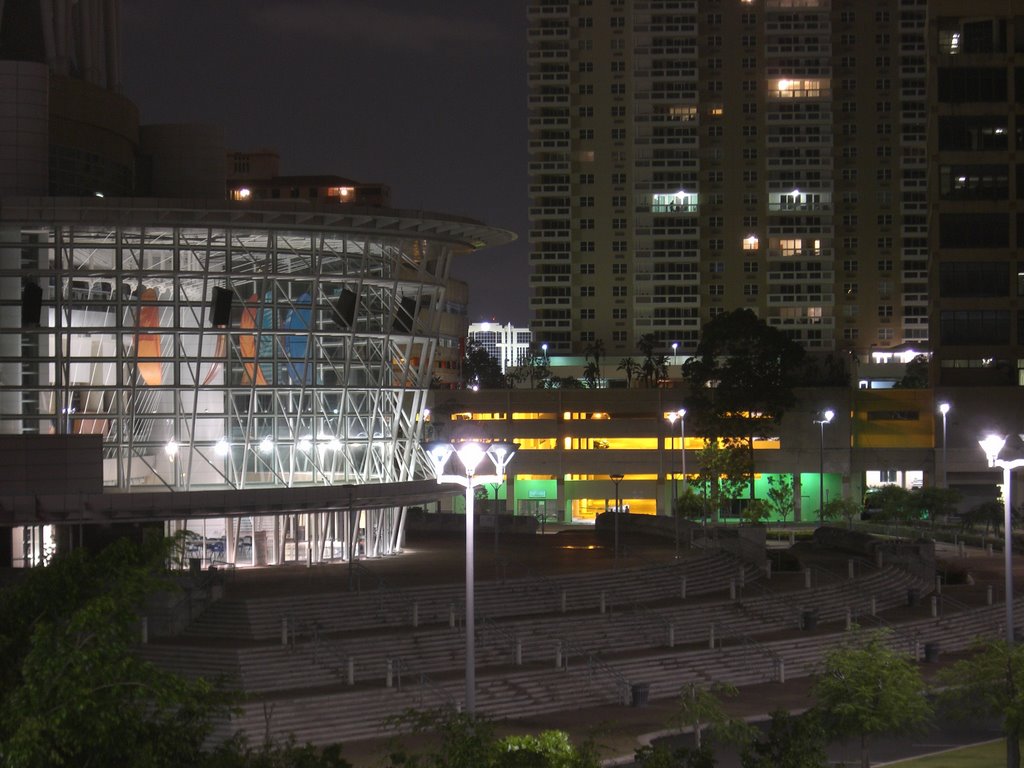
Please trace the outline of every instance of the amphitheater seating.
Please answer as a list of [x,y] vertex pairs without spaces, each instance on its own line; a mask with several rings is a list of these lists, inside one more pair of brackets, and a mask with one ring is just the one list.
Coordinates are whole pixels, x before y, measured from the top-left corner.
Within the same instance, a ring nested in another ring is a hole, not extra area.
[[[557,711],[597,703],[628,704],[635,684],[647,684],[651,698],[675,697],[688,682],[746,685],[813,674],[827,651],[847,638],[847,619],[863,625],[899,621],[889,641],[904,651],[918,653],[924,643],[940,643],[944,651],[964,650],[976,636],[998,634],[1001,607],[961,608],[932,619],[927,604],[908,609],[908,590],[927,596],[932,586],[896,568],[867,569],[855,580],[819,571],[806,589],[801,578],[789,578],[787,588],[722,553],[708,553],[675,563],[542,579],[527,577],[477,584],[477,710],[495,718]],[[385,735],[388,719],[408,709],[458,704],[464,697],[461,585],[347,591],[341,582],[337,591],[320,594],[225,600],[203,613],[181,636],[156,638],[138,651],[146,659],[189,675],[222,676],[248,693],[243,713],[217,728],[220,736],[242,729],[254,738],[292,733],[301,741],[324,743]],[[814,613],[819,627],[812,632],[799,629],[805,615]]]

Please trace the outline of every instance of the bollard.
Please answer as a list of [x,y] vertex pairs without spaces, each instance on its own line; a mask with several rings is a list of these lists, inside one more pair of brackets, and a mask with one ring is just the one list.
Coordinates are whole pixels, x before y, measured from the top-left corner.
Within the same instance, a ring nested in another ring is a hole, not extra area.
[[804,586],[809,589],[811,588],[812,574],[811,570],[812,569],[808,568],[804,570]]
[[742,564],[738,566],[738,581],[741,588],[745,586],[745,572],[744,567]]
[[414,628],[418,627],[418,616],[419,612],[418,607],[418,602],[414,602],[412,606],[412,625]]
[[993,547],[992,543],[988,543],[987,545],[986,543],[986,553],[989,557],[993,555]]
[[675,639],[674,624],[670,623],[668,627],[668,648],[674,648],[675,644]]
[[709,649],[715,649],[715,629],[713,624],[710,625],[709,642]]
[[355,684],[355,664],[354,657],[350,656],[347,658],[346,673],[346,680],[348,685],[351,686]]
[[286,617],[281,620],[281,646],[288,646],[288,621]]
[[940,575],[936,575],[935,579],[936,589],[936,594],[941,595],[942,591],[942,580]]
[[795,533],[794,531],[790,531],[789,536],[789,544],[791,547],[795,545]]
[[767,580],[771,580],[772,576],[772,562],[770,559],[766,561],[765,571]]
[[520,666],[522,665],[522,640],[517,637],[515,641],[515,646],[514,655],[515,665]]
[[737,589],[736,580],[734,579],[730,581],[730,586],[729,590],[730,600],[735,600],[737,595]]
[[848,559],[848,578],[852,580],[855,578],[855,563],[853,559]]
[[393,688],[393,662],[390,658],[386,660],[386,675],[385,684],[387,688]]
[[936,618],[938,615],[938,599],[934,594],[931,598],[931,614],[932,618]]
[[687,595],[687,576],[682,576],[680,580],[680,585],[681,599],[686,599]]
[[966,546],[965,542],[960,542],[959,546],[960,554],[961,557],[966,557]]
[[567,609],[567,591],[563,588],[560,595],[560,610],[562,614],[566,613]]
[[993,586],[988,584],[987,589],[987,605],[993,605],[993,601],[994,597],[993,592]]
[[778,683],[786,683],[785,670],[785,664],[784,659],[780,658],[778,660]]
[[921,645],[920,641],[915,640],[914,649],[914,661],[918,663],[921,659]]
[[872,596],[871,601],[871,614],[873,617],[877,615],[877,598],[874,596]]
[[148,617],[143,616],[141,619],[141,644],[148,644]]
[[845,629],[849,632],[852,628],[852,610],[848,606],[845,610]]
[[454,603],[450,603],[449,610],[449,628],[455,628],[455,608]]
[[560,641],[556,641],[555,650],[555,669],[562,669],[562,642]]
[[599,598],[599,612],[604,615],[606,611],[606,595],[605,591],[601,591]]

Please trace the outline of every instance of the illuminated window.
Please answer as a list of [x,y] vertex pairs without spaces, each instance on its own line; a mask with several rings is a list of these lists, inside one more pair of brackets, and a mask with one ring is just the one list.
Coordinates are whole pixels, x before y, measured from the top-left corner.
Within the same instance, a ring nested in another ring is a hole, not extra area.
[[828,93],[828,81],[823,79],[788,79],[784,78],[772,82],[769,87],[769,96],[780,98],[818,98]]
[[343,203],[353,201],[355,191],[353,187],[329,187],[327,190],[327,197],[337,199],[337,201]]
[[743,239],[743,250],[748,251],[757,250],[759,246],[759,240],[757,236],[752,233]]
[[246,187],[240,187],[242,188],[235,189],[231,191],[231,200],[242,201],[251,199],[252,193],[250,189]]
[[556,414],[552,412],[513,412],[512,417],[513,420],[556,420]]

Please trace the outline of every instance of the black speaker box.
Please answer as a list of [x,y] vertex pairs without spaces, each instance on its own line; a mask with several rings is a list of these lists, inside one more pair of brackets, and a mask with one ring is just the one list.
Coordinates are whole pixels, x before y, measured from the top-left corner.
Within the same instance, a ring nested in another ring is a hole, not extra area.
[[219,287],[214,287],[211,303],[211,325],[215,327],[226,327],[230,322],[233,294],[231,290]]
[[26,283],[23,288],[22,305],[22,327],[39,326],[41,318],[42,296],[43,294],[42,289],[37,283]]

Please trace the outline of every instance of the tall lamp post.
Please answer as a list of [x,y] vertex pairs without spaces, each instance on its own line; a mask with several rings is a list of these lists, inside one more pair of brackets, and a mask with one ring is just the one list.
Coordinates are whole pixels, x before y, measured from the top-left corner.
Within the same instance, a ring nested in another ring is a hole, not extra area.
[[[475,594],[474,571],[474,488],[487,483],[502,483],[505,470],[517,448],[514,443],[496,442],[485,445],[478,442],[453,443],[441,441],[432,441],[424,446],[433,468],[438,484],[457,484],[465,487],[466,521],[465,611],[466,652],[465,657],[465,712],[470,715],[475,714],[475,613],[474,598]],[[446,473],[446,466],[454,453],[462,464],[462,474]],[[493,463],[494,473],[489,475],[475,474],[485,456]]]
[[831,422],[835,415],[833,410],[828,409],[822,412],[820,419],[814,420],[814,423],[820,425],[819,464],[819,517],[820,519],[824,504],[824,427]]
[[[1004,531],[1005,540],[1004,545],[1006,636],[1008,650],[1012,650],[1015,641],[1014,624],[1012,557],[1011,511],[1012,509],[1011,494],[1012,470],[1024,466],[1024,458],[1012,460],[1001,460],[997,458],[1005,443],[1005,438],[995,434],[989,434],[984,439],[979,440],[979,444],[985,453],[989,467],[1003,469]],[[1019,761],[1019,746],[1016,738],[1008,738],[1006,742],[1007,746],[1007,766],[1016,766]],[[1020,435],[1023,442],[1024,435]]]
[[619,485],[625,475],[616,473],[609,476],[615,486],[615,504],[613,513],[614,527],[614,560],[617,566],[619,549],[619,528],[618,524],[620,509],[620,500]]
[[[674,412],[670,412],[667,416],[669,422],[672,426],[678,417],[680,423],[681,447],[681,471],[683,483],[682,488],[682,496],[685,497],[687,488],[686,481],[685,419],[686,413],[686,409],[681,408]],[[673,502],[674,533],[675,545],[675,558],[679,559],[679,516],[676,507],[676,484],[673,478],[672,488]]]
[[951,408],[950,403],[946,402],[941,402],[938,407],[938,410],[941,415],[942,421],[942,464],[941,487],[948,488],[947,441],[947,415]]

